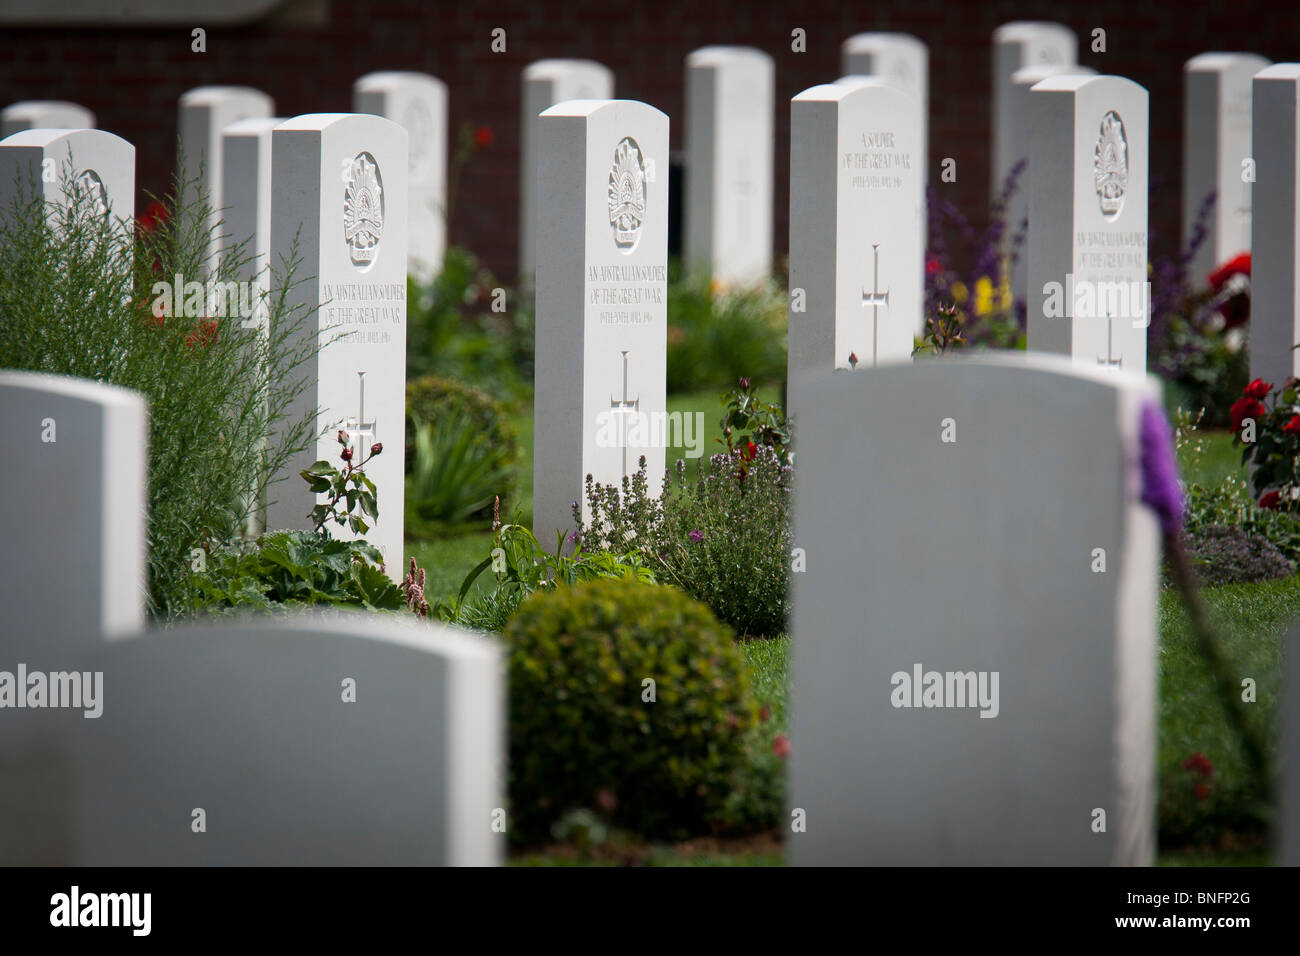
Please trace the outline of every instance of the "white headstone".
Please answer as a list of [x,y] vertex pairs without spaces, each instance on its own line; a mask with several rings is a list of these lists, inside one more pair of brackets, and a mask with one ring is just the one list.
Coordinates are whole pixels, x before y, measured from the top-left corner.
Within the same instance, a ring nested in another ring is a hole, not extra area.
[[1012,75],[1021,68],[1032,65],[1050,65],[1073,66],[1077,61],[1077,38],[1069,28],[1057,23],[1028,21],[1017,21],[1001,25],[994,31],[992,39],[992,107],[993,125],[990,173],[990,204],[1000,195],[1015,164],[1028,156],[1015,156],[1015,127],[1026,119],[1013,113],[1010,89]]
[[96,118],[92,111],[75,103],[64,101],[20,101],[8,105],[0,113],[0,139],[20,131],[32,129],[87,129],[96,127]]
[[[1138,432],[1141,404],[1160,401],[1155,383],[1136,375],[1110,375],[1047,356],[1007,355],[930,361],[810,382],[800,397],[800,459],[809,463],[795,488],[794,539],[807,555],[806,571],[793,575],[790,807],[802,811],[806,830],[787,835],[788,860],[798,865],[1151,864],[1155,838],[1156,606],[1159,535],[1156,515],[1140,501]],[[961,475],[962,493],[952,494],[953,475]]]
[[[318,502],[298,473],[319,459],[341,467],[338,430],[348,431],[358,463],[376,442],[384,448],[363,470],[377,486],[379,519],[363,537],[383,552],[388,573],[397,581],[403,573],[407,233],[407,133],[398,123],[372,114],[308,114],[282,122],[272,133],[272,262],[289,261],[296,236],[300,263],[287,303],[319,309],[299,332],[325,346],[303,371],[308,388],[291,412],[291,420],[315,407],[320,438],[299,459],[288,464],[268,493],[267,528],[311,528],[310,511]],[[353,537],[331,521],[328,531],[339,538]]]
[[536,225],[540,200],[536,187],[538,164],[537,126],[539,113],[559,103],[572,100],[608,100],[614,96],[614,76],[609,68],[595,61],[579,59],[545,59],[529,64],[522,73],[522,106],[520,144],[520,213],[519,284],[524,287],[532,287],[538,254]]
[[686,59],[686,167],[682,257],[689,266],[726,285],[751,285],[767,281],[772,269],[774,69],[772,58],[758,49],[732,46],[711,46],[693,51]]
[[1293,347],[1300,342],[1300,154],[1295,145],[1300,134],[1300,64],[1286,63],[1266,67],[1254,76],[1252,102],[1254,136],[1252,154],[1257,167],[1253,191],[1262,201],[1252,214],[1251,310],[1249,341],[1252,378],[1261,377],[1275,386],[1300,373],[1300,351]]
[[1265,57],[1243,53],[1205,53],[1189,59],[1184,66],[1183,210],[1183,248],[1187,247],[1201,207],[1211,192],[1217,195],[1205,223],[1207,234],[1189,264],[1189,277],[1195,287],[1206,287],[1208,273],[1238,254],[1251,251],[1251,183],[1242,164],[1252,157],[1251,118],[1251,80],[1256,73],[1271,63]]
[[241,272],[240,279],[256,283],[261,290],[266,288],[267,268],[270,264],[271,216],[272,132],[285,118],[254,118],[233,122],[222,131],[222,165],[226,174],[220,204],[225,210],[222,249],[233,249],[241,245],[248,262]]
[[847,76],[875,76],[913,94],[921,105],[920,146],[920,167],[923,188],[928,181],[928,46],[916,37],[906,33],[872,32],[857,34],[844,41],[841,47],[841,71]]
[[407,130],[409,141],[409,229],[408,272],[422,282],[429,282],[441,272],[446,243],[447,162],[448,148],[448,101],[446,84],[434,77],[420,72],[384,71],[364,75],[353,86],[353,108],[355,112],[381,115],[397,122]]
[[20,371],[0,371],[0,435],[12,460],[5,466],[4,490],[11,507],[5,521],[7,556],[0,564],[0,596],[6,621],[0,628],[0,670],[11,685],[0,693],[0,860],[21,865],[45,863],[67,851],[69,827],[47,825],[47,815],[66,808],[72,787],[67,764],[52,745],[53,735],[70,721],[84,723],[86,709],[51,708],[68,691],[85,706],[89,695],[103,701],[82,673],[87,653],[102,642],[129,636],[144,626],[146,605],[147,419],[145,400],[138,393],[88,380]]
[[1028,293],[1027,344],[1030,350],[1062,353],[1085,365],[1140,372],[1146,369],[1146,340],[1149,321],[1148,245],[1148,91],[1122,77],[1065,75],[1046,78],[1031,88],[1029,121],[1033,132],[1029,173]]
[[636,471],[643,454],[652,483],[663,475],[666,396],[667,183],[669,120],[665,114],[639,101],[578,99],[544,110],[538,124],[538,235],[548,237],[537,246],[535,390],[534,532],[549,549],[557,531],[573,527],[572,502],[582,502],[585,477],[591,474],[597,483],[616,484]]
[[791,100],[789,383],[827,375],[834,369],[867,368],[893,361],[909,361],[923,306],[923,246],[924,220],[919,145],[920,102],[910,94],[875,78],[850,78],[837,83],[812,87]]
[[158,632],[115,644],[88,659],[87,669],[104,673],[105,698],[100,718],[83,721],[68,734],[75,793],[70,858],[54,862],[77,865],[490,865],[501,862],[506,835],[493,825],[495,811],[504,823],[504,685],[500,650],[493,639],[386,615],[336,613],[231,622]]
[[5,468],[6,498],[14,505],[4,523],[10,555],[0,576],[0,606],[5,608],[5,625],[0,631],[1,666],[49,655],[56,661],[70,648],[135,631],[143,626],[146,597],[146,548],[145,539],[147,418],[144,398],[137,393],[89,380],[29,372],[0,370],[0,417],[11,462]]
[[[1014,137],[1013,155],[1028,158],[1031,142],[1030,111],[1030,90],[1037,82],[1052,76],[1067,74],[1088,76],[1096,75],[1096,71],[1086,66],[1036,65],[1025,67],[1013,74],[1010,89],[1012,115],[1018,118],[1012,129]],[[1028,193],[1029,176],[1027,166],[1019,178],[1019,186],[1011,196],[1006,215],[1006,233],[1004,241],[1009,251],[1011,242],[1028,218],[1029,202]],[[1011,268],[1011,284],[1014,300],[1027,302],[1028,248],[1026,235],[1018,250],[1018,256]]]
[[179,100],[178,123],[182,165],[181,172],[190,186],[185,198],[186,203],[192,201],[198,191],[205,193],[212,212],[200,228],[210,231],[209,256],[215,256],[220,246],[220,237],[226,228],[219,225],[225,217],[220,208],[224,191],[222,133],[225,127],[239,120],[271,117],[274,112],[273,100],[266,94],[253,88],[238,86],[205,86],[188,90]]
[[117,219],[128,219],[134,216],[135,188],[135,146],[115,135],[98,129],[55,129],[41,128],[17,132],[0,141],[0,215],[11,209],[18,196],[30,196],[29,186],[42,189],[46,203],[62,204],[65,200],[65,181],[70,174],[74,188],[85,195],[83,209],[100,211]]

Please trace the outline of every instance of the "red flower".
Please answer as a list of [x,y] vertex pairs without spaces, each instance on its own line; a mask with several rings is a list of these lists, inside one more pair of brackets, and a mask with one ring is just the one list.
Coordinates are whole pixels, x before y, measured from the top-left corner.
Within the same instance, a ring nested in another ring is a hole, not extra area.
[[197,327],[186,336],[185,343],[187,347],[193,347],[197,344],[207,348],[218,340],[218,324],[216,319],[205,319],[199,323]]
[[383,452],[383,445],[379,442],[375,442],[370,449],[370,457],[378,455]]
[[770,716],[770,709],[766,704],[760,708],[759,717],[760,721],[766,721]]
[[1272,389],[1272,385],[1263,381],[1261,378],[1257,378],[1248,384],[1243,390],[1243,395],[1252,399],[1261,400],[1265,399],[1269,394]]
[[1258,503],[1260,507],[1267,509],[1273,510],[1277,509],[1280,501],[1280,495],[1278,491],[1274,490],[1266,493],[1260,498]]
[[1225,294],[1226,298],[1218,304],[1218,310],[1224,319],[1226,328],[1234,328],[1245,324],[1249,319],[1250,312],[1249,279],[1251,272],[1251,257],[1249,253],[1243,253],[1225,263],[1210,273],[1207,278],[1212,290],[1217,293]]
[[170,213],[166,205],[157,200],[152,200],[137,220],[137,226],[143,233],[151,233],[168,220]]
[[757,452],[757,446],[752,441],[748,441],[740,450],[742,457],[746,460],[753,460]]
[[1251,254],[1249,252],[1240,254],[1221,265],[1206,276],[1213,291],[1220,291],[1231,277],[1239,274],[1247,277],[1251,276]]
[[1184,762],[1183,767],[1186,770],[1193,770],[1205,777],[1211,776],[1214,771],[1213,764],[1204,754],[1197,752]]
[[350,462],[353,456],[352,449],[348,447],[344,447],[339,454],[344,462]]
[[1283,426],[1282,430],[1287,433],[1296,434],[1300,433],[1300,415],[1295,415]]
[[783,734],[777,734],[773,742],[773,752],[783,760],[787,759],[790,755],[792,751],[792,746],[788,738]]
[[941,261],[937,258],[931,258],[926,261],[926,273],[932,275],[942,272],[943,268]]
[[476,147],[484,149],[490,147],[494,141],[494,134],[491,128],[487,126],[480,126],[475,131],[474,136],[474,140]]
[[1263,404],[1256,400],[1244,397],[1233,403],[1230,409],[1230,414],[1232,422],[1232,430],[1235,432],[1240,430],[1243,421],[1247,419],[1258,419],[1266,416],[1267,410]]

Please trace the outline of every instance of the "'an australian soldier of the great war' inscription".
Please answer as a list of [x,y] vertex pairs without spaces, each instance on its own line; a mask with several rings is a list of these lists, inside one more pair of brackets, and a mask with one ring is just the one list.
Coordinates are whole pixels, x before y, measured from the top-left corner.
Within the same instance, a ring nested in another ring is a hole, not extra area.
[[354,344],[389,344],[393,339],[394,327],[404,324],[406,311],[406,286],[400,283],[340,283],[322,285],[321,324],[322,332],[328,332],[330,341],[344,341]]
[[587,280],[589,304],[603,308],[597,314],[601,325],[648,325],[654,322],[654,312],[639,307],[664,306],[666,292],[666,266],[618,264],[614,265],[592,265],[587,268]]

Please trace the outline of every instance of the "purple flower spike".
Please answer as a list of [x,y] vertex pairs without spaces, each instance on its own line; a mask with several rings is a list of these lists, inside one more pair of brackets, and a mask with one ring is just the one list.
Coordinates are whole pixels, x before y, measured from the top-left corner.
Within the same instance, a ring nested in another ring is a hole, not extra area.
[[1140,438],[1142,485],[1141,500],[1156,512],[1163,534],[1170,536],[1178,534],[1182,530],[1184,518],[1183,492],[1178,479],[1178,471],[1171,428],[1162,408],[1157,403],[1148,401],[1142,407],[1140,421]]

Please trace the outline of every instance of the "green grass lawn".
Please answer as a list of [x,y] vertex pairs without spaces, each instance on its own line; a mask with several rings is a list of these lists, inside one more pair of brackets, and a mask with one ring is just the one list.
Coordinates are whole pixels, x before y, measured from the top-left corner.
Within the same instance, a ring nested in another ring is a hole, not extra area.
[[[1246,772],[1245,757],[1213,691],[1210,676],[1197,650],[1180,597],[1167,590],[1160,595],[1158,775],[1177,777],[1185,760],[1195,752],[1209,756],[1215,768],[1213,801],[1219,801],[1227,818],[1235,818],[1231,803]],[[1257,681],[1256,721],[1269,729],[1276,727],[1276,702],[1280,681],[1280,636],[1288,622],[1300,616],[1300,575],[1278,581],[1207,588],[1204,595],[1236,671]],[[669,847],[636,843],[584,851],[565,846],[513,857],[511,865],[534,866],[603,865],[781,865],[779,835],[774,832],[739,841],[701,840]],[[776,734],[788,734],[788,664],[791,642],[785,637],[742,643],[755,695],[769,713],[750,744],[753,762],[780,774],[780,766],[771,753]],[[488,529],[435,541],[408,542],[408,551],[427,571],[429,600],[455,594],[465,574],[490,553],[492,537]],[[1169,866],[1222,865],[1266,865],[1271,857],[1256,835],[1229,839],[1218,845],[1183,845],[1161,850],[1158,863]],[[1240,455],[1227,433],[1205,433],[1197,466],[1184,461],[1184,477],[1209,486],[1240,469]],[[719,450],[721,408],[718,392],[670,396],[669,411],[704,413],[703,455]],[[525,452],[520,468],[520,505],[502,517],[531,522],[532,415],[520,414],[515,420]],[[668,462],[684,455],[683,447],[668,449]],[[780,398],[769,389],[764,399]]]

